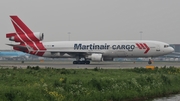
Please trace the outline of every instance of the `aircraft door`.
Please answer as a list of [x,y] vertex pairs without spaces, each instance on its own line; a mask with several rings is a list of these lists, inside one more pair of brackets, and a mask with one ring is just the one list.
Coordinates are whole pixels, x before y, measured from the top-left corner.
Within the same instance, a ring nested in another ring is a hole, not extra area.
[[160,53],[160,45],[157,45],[156,48],[157,53],[159,51]]

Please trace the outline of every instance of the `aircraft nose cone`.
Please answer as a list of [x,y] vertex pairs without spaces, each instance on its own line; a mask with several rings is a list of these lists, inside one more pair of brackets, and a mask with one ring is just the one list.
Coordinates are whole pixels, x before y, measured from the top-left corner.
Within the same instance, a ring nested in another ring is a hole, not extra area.
[[170,53],[173,52],[174,52],[174,48],[170,47],[169,51],[170,49]]

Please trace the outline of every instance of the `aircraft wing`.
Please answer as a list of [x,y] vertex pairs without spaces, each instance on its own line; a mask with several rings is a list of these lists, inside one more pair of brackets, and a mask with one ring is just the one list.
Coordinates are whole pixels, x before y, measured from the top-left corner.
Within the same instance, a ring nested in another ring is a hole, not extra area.
[[[65,53],[73,55],[86,55],[91,54],[93,53],[90,51],[76,51],[72,50],[74,51],[71,50],[67,51],[69,50],[63,51],[65,50],[56,50],[58,51],[54,50],[46,50],[47,52],[54,53]],[[101,52],[92,52],[94,53],[103,53]]]

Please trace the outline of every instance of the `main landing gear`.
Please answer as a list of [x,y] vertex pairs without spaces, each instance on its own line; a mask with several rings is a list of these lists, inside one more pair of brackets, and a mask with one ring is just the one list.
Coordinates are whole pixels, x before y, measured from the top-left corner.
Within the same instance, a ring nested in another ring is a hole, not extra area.
[[90,64],[90,61],[85,58],[85,56],[83,56],[79,54],[78,56],[77,54],[76,61],[73,61],[73,64]]
[[90,64],[90,61],[73,61],[73,64]]

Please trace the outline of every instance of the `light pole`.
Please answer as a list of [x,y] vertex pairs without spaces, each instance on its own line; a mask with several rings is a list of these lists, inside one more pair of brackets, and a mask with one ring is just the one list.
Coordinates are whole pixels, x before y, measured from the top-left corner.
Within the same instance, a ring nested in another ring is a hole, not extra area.
[[140,40],[142,40],[142,35],[143,31],[140,31]]
[[70,36],[71,32],[68,32],[68,41],[70,41]]

